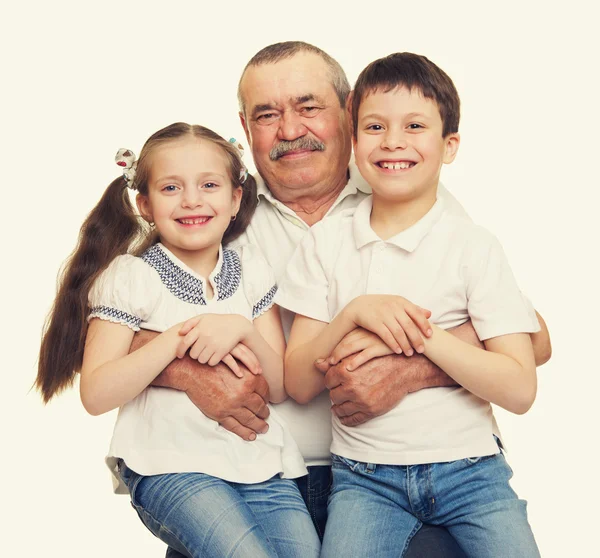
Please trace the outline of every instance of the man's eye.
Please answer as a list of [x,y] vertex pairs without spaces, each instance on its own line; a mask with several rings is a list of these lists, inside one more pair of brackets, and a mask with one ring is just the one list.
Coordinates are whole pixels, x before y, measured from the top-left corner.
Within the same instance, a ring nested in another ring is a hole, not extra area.
[[265,113],[263,114],[262,114],[257,117],[257,121],[262,121],[264,122],[271,119],[275,117],[274,113]]
[[312,106],[306,106],[301,108],[301,113],[307,115],[313,115],[318,112],[320,107]]

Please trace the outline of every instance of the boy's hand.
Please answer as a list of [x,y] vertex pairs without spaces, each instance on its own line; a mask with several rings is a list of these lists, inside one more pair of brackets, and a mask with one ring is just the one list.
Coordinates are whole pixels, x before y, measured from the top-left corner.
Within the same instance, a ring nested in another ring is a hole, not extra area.
[[347,371],[352,371],[372,359],[377,357],[395,354],[381,339],[379,336],[365,329],[358,327],[346,335],[333,351],[328,359],[320,359],[315,362],[316,368],[324,374],[328,371],[330,367],[336,365],[346,358],[344,365]]
[[[182,359],[188,350],[190,357],[200,362],[214,366],[222,361],[229,366],[236,375],[241,377],[241,372],[234,358],[239,358],[243,363],[246,359],[251,365],[256,358],[249,350],[240,343],[251,331],[252,325],[248,320],[239,315],[224,315],[210,314],[195,317],[185,322],[178,333],[182,338],[176,350],[177,357]],[[255,364],[250,369],[255,373],[260,373],[260,367]]]
[[428,318],[432,315],[430,311],[422,308],[399,296],[391,295],[363,295],[354,299],[347,307],[350,317],[357,326],[362,327],[376,334],[394,353],[399,354],[403,353],[407,356],[411,356],[415,350],[419,353],[424,352],[424,344],[422,336],[429,337],[433,334]]

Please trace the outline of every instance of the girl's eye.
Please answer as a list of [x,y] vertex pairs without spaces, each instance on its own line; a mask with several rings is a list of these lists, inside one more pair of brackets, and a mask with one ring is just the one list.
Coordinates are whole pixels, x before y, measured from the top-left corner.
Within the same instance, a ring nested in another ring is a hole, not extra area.
[[209,189],[213,189],[218,187],[218,184],[212,182],[208,182],[203,185],[203,187]]
[[366,129],[368,130],[375,131],[380,131],[384,128],[381,125],[377,124],[370,124],[372,125],[368,125]]

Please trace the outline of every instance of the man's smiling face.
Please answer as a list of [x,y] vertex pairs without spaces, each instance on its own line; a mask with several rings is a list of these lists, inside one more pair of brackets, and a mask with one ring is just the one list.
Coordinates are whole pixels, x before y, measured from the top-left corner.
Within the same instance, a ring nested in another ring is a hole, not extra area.
[[242,79],[240,89],[244,104],[244,113],[239,114],[249,142],[257,169],[269,187],[281,191],[285,189],[296,190],[309,189],[314,186],[328,184],[336,185],[346,173],[351,151],[350,133],[347,115],[339,100],[332,84],[329,68],[321,57],[313,53],[302,52],[280,62],[248,67]]

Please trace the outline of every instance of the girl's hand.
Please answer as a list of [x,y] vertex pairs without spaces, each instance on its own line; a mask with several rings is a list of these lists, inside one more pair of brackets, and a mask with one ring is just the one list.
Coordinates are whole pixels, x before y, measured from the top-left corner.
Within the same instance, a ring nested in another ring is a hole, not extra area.
[[341,361],[354,354],[354,356],[346,362],[346,369],[350,371],[354,370],[363,364],[374,358],[389,355],[394,353],[381,339],[379,336],[363,328],[356,328],[344,337],[327,359],[320,359],[315,362],[317,369],[323,373],[326,373],[330,367],[336,365]]
[[247,319],[239,315],[229,315],[205,314],[191,319],[184,323],[179,332],[182,338],[176,350],[177,357],[182,359],[188,350],[190,357],[200,362],[214,366],[223,360],[237,375],[242,374],[233,359],[237,354],[248,359],[247,353],[237,347],[243,339],[249,335],[253,326]]
[[409,356],[413,355],[413,349],[420,353],[424,352],[424,344],[422,334],[426,337],[432,336],[432,330],[428,319],[431,315],[430,311],[422,308],[399,296],[391,295],[363,295],[354,299],[347,307],[350,317],[358,327],[362,327],[378,335],[381,339],[394,353]]

